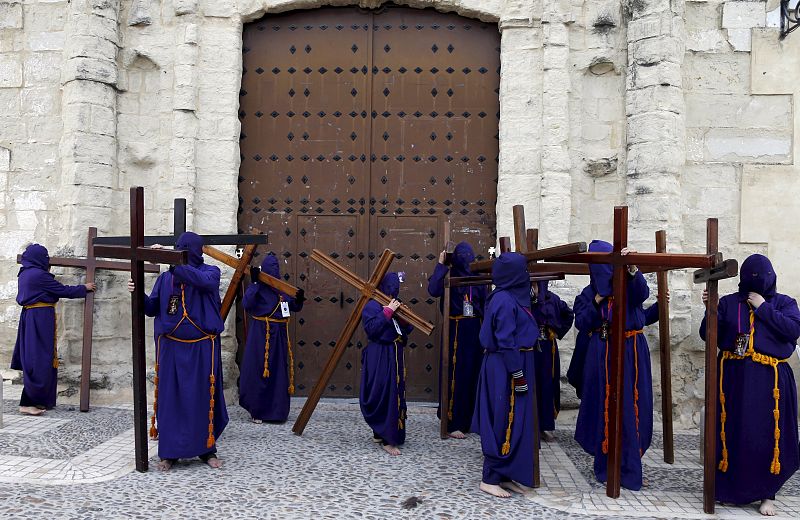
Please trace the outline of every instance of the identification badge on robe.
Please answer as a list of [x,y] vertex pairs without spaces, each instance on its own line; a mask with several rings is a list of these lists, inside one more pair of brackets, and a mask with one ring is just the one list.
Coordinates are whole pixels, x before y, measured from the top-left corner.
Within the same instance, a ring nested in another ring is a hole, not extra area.
[[403,334],[398,322],[397,321],[395,318],[392,318],[392,321],[396,331],[398,335],[402,336]]
[[469,318],[474,317],[474,309],[473,305],[470,301],[465,299],[463,303],[463,316]]
[[739,334],[736,339],[734,353],[739,356],[743,356],[747,351],[749,347],[749,342],[750,334]]
[[607,340],[609,336],[609,322],[607,321],[603,321],[600,332],[600,338],[603,340]]
[[290,311],[288,302],[282,301],[281,300],[280,305],[281,314],[283,318],[287,318],[290,317]]
[[540,331],[539,338],[540,340],[544,340],[548,339],[547,337],[546,330],[546,326],[543,325],[539,327],[539,333]]
[[178,309],[179,299],[180,299],[178,295],[172,295],[168,301],[167,312],[168,315],[173,315],[177,314]]

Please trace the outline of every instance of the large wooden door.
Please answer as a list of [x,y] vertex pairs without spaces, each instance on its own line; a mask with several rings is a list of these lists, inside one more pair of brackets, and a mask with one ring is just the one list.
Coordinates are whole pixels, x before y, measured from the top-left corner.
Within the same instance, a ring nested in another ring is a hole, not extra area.
[[[269,16],[244,26],[244,65],[239,114],[242,123],[239,226],[242,232],[257,228],[270,234],[270,248],[284,260],[284,278],[305,287],[310,301],[294,325],[298,392],[304,395],[317,378],[339,332],[357,299],[357,292],[308,260],[312,248],[319,248],[365,278],[384,247],[398,253],[392,270],[405,271],[408,279],[401,289],[401,298],[420,314],[439,324],[436,302],[426,294],[427,280],[443,245],[440,231],[445,220],[451,220],[455,240],[469,240],[480,257],[495,240],[499,105],[499,34],[497,26],[431,10],[390,7],[372,11],[348,8],[326,8]],[[437,399],[438,331],[430,338],[414,332],[407,355],[409,377],[408,396],[412,399]],[[326,395],[357,396],[363,333],[359,332],[326,391]]]

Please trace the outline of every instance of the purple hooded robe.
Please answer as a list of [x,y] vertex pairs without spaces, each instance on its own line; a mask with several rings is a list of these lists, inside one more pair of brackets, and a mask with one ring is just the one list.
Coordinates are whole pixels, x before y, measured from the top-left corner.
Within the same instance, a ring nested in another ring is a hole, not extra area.
[[[239,403],[255,419],[274,422],[283,422],[287,420],[290,407],[290,397],[294,392],[293,374],[294,370],[288,332],[288,318],[283,318],[280,306],[281,301],[287,302],[290,312],[299,312],[304,305],[290,296],[260,282],[256,279],[245,292],[242,304],[248,315],[248,335],[240,370],[239,393]],[[276,278],[280,276],[279,262],[276,256],[268,255],[262,260],[261,271]],[[268,351],[267,362],[265,365],[265,355]],[[277,321],[265,322],[266,318]],[[269,347],[265,345],[269,337]]]
[[38,244],[32,244],[27,247],[22,255],[22,266],[18,274],[18,288],[17,303],[23,307],[20,316],[16,341],[10,368],[22,371],[23,381],[23,388],[20,406],[33,406],[48,409],[55,407],[57,391],[57,369],[58,365],[57,348],[55,303],[61,298],[83,298],[86,294],[85,285],[66,286],[57,281],[49,271],[49,255],[46,248]]
[[[576,327],[582,331],[591,331],[585,365],[582,397],[576,427],[575,438],[585,451],[594,457],[594,472],[598,481],[603,482],[607,480],[608,448],[606,389],[607,374],[611,357],[611,344],[610,327],[614,305],[610,298],[613,294],[612,287],[613,267],[603,264],[590,264],[590,276],[593,293],[589,305],[575,306]],[[625,341],[622,410],[622,432],[621,485],[627,489],[638,490],[642,487],[642,467],[641,458],[649,447],[652,439],[653,417],[652,379],[649,350],[645,337],[641,332],[646,320],[642,304],[649,296],[649,289],[641,271],[628,279],[625,330],[630,335]],[[610,243],[595,240],[590,244],[589,252],[607,252],[613,250]],[[601,330],[604,323],[608,324],[608,340],[603,339]],[[604,297],[600,304],[595,303],[594,293]]]
[[535,300],[531,298],[531,309],[539,328],[539,333],[537,347],[534,353],[536,368],[536,392],[538,403],[539,427],[541,431],[555,431],[555,421],[560,410],[560,361],[557,341],[565,336],[572,327],[574,317],[573,310],[555,294],[549,291],[547,281],[539,281],[538,286],[538,295]]
[[[145,297],[145,314],[155,318],[154,326],[156,349],[156,417],[158,428],[159,458],[171,460],[209,455],[216,452],[216,442],[229,421],[224,399],[220,337],[224,327],[220,314],[220,269],[203,263],[202,237],[187,231],[179,237],[175,249],[188,251],[188,264],[172,267],[158,277],[150,295]],[[155,433],[155,424],[151,430],[151,435]]]
[[[479,335],[488,288],[482,286],[476,287],[451,287],[449,309],[450,325],[448,354],[451,360],[448,380],[450,385],[450,401],[447,405],[448,417],[448,432],[456,431],[467,432],[471,427],[475,401],[477,381],[483,354],[479,339]],[[454,249],[451,269],[444,265],[437,263],[435,269],[428,282],[428,293],[433,297],[441,298],[444,293],[444,281],[449,269],[455,277],[473,276],[468,266],[476,259],[474,253],[469,243],[461,242]],[[464,316],[464,302],[470,302],[473,308],[473,317]],[[440,301],[440,309],[444,308],[444,302]]]
[[490,485],[512,480],[527,486],[533,486],[534,466],[534,429],[533,398],[531,392],[519,393],[514,391],[512,374],[521,370],[529,386],[535,384],[534,348],[538,337],[538,327],[530,309],[530,281],[525,257],[517,253],[504,253],[493,262],[492,276],[495,289],[488,297],[480,337],[485,352],[480,371],[472,431],[480,433],[484,461],[482,481]]
[[[388,445],[398,446],[404,444],[406,432],[406,401],[405,397],[406,379],[404,357],[404,346],[413,327],[397,317],[388,318],[381,304],[374,300],[369,300],[362,311],[362,323],[369,342],[362,352],[362,364],[359,402],[363,417],[373,431],[374,440],[379,440]],[[400,285],[398,273],[390,272],[385,275],[378,288],[381,292],[393,298],[398,298]],[[396,330],[395,323],[399,327],[400,333]]]
[[[793,355],[800,332],[800,311],[795,299],[776,292],[776,276],[769,260],[762,255],[755,254],[748,257],[741,266],[739,290],[720,299],[718,309],[718,331],[720,394],[717,421],[717,447],[716,500],[727,503],[742,504],[773,498],[783,485],[800,467],[800,448],[798,440],[798,411],[796,385],[791,367],[785,361]],[[747,301],[750,292],[759,293],[766,301],[753,311]],[[740,333],[745,339],[746,353],[738,357],[734,351]],[[700,330],[701,337],[705,340],[706,322],[704,317]]]

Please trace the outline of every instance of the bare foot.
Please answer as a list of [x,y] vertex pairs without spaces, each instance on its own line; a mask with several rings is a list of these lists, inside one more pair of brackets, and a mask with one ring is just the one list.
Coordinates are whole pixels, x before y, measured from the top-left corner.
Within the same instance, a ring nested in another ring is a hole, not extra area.
[[508,481],[506,482],[502,482],[498,485],[502,488],[506,490],[522,494],[525,492],[519,485],[512,481]]
[[776,510],[774,501],[770,499],[763,499],[759,508],[760,513],[765,516],[776,516]]
[[19,409],[19,413],[25,415],[38,416],[43,414],[45,410],[34,407],[29,407],[31,406],[26,407],[20,406]]
[[173,461],[166,459],[162,459],[156,466],[157,470],[160,471],[165,472],[169,471],[172,467],[173,465]]
[[391,445],[383,445],[382,448],[388,453],[393,456],[397,456],[401,455],[401,451],[395,446]]
[[223,461],[220,459],[216,457],[210,457],[206,462],[206,464],[210,467],[214,469],[219,469],[223,466]]
[[462,432],[458,430],[455,431],[451,432],[450,431],[449,436],[450,438],[459,439],[465,439],[466,435]]
[[542,433],[542,439],[546,442],[551,442],[555,440],[555,436],[553,432],[549,431],[545,431],[543,432]]
[[649,488],[650,486],[649,480],[645,478],[643,478],[642,483],[642,487],[645,488]]
[[262,420],[255,418],[256,417],[251,417],[251,421],[256,424],[262,424]]
[[481,482],[479,489],[484,492],[493,496],[501,498],[510,498],[512,494],[505,490],[498,485],[492,485]]

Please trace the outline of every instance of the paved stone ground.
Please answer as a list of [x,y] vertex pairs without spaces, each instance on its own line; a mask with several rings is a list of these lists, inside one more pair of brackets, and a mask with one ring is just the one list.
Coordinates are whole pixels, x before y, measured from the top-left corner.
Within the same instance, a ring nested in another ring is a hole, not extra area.
[[[676,436],[676,465],[669,466],[660,461],[660,438],[645,458],[645,473],[652,486],[638,493],[624,491],[619,501],[604,497],[604,488],[592,478],[591,461],[572,440],[571,419],[563,416],[556,442],[543,444],[542,467],[543,488],[509,500],[494,499],[477,491],[481,468],[480,441],[474,436],[465,441],[439,441],[435,408],[419,404],[409,407],[409,438],[400,458],[391,458],[369,441],[370,432],[360,417],[357,402],[346,400],[323,400],[302,438],[292,435],[290,425],[251,424],[242,408],[229,406],[231,421],[218,446],[227,465],[217,472],[196,461],[180,462],[172,472],[139,474],[132,470],[132,419],[129,407],[96,409],[83,415],[70,405],[61,405],[41,418],[20,417],[15,413],[19,387],[6,387],[4,406],[6,426],[0,433],[0,517],[79,519],[110,518],[412,518],[462,519],[483,518],[714,518],[701,514],[701,475],[697,434],[681,433]],[[800,517],[800,477],[794,476],[778,498],[783,518]],[[754,508],[718,508],[718,518],[759,517]],[[422,502],[408,511],[402,505],[413,496]],[[295,400],[290,419],[295,417],[303,401]],[[157,446],[151,443],[153,457]]]

